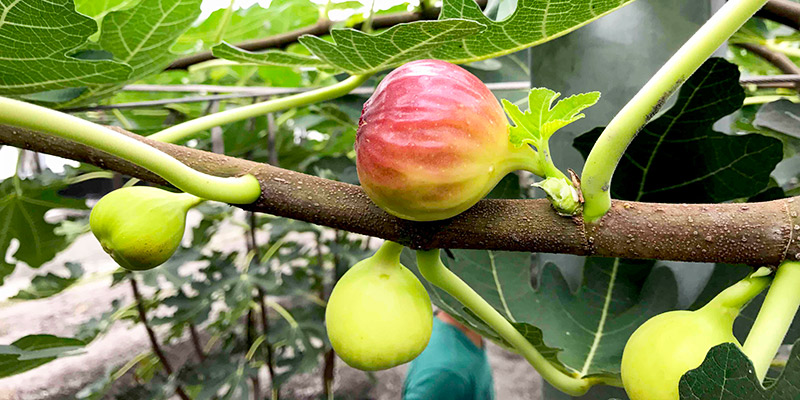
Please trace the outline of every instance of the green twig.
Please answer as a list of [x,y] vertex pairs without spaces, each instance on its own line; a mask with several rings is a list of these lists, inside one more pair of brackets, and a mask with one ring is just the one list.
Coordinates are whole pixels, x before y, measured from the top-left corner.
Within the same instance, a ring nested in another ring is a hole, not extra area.
[[684,44],[611,121],[593,147],[585,164],[582,177],[582,191],[585,199],[584,217],[587,222],[593,222],[603,216],[610,208],[611,203],[610,192],[611,179],[614,171],[623,154],[638,132],[658,110],[677,86],[685,80],[756,12],[769,0],[730,0]]
[[565,393],[576,396],[586,393],[591,386],[597,383],[601,383],[599,379],[593,378],[581,378],[570,375],[558,369],[551,363],[507,320],[474,290],[448,269],[441,262],[439,249],[424,251],[417,251],[417,260],[419,271],[425,279],[454,297],[493,329],[527,359],[530,364],[538,371],[547,382]]
[[261,194],[260,184],[253,175],[224,178],[199,172],[185,165],[171,156],[140,141],[108,128],[73,116],[43,107],[11,99],[0,97],[0,123],[41,131],[86,145],[114,155],[152,171],[180,189],[184,191],[206,199],[237,204],[249,204],[256,200]]
[[274,112],[333,99],[347,94],[369,78],[369,75],[355,75],[336,84],[311,91],[228,110],[198,118],[173,126],[150,136],[151,139],[172,143],[177,143],[188,138],[197,133],[210,128]]
[[780,266],[752,328],[743,346],[743,350],[753,363],[758,381],[763,381],[771,363],[784,339],[800,305],[800,263],[792,261],[787,261]]

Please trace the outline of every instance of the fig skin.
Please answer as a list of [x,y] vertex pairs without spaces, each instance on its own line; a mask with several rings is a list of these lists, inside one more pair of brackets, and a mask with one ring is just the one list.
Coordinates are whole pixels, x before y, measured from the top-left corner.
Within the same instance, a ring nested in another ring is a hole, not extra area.
[[527,145],[518,148],[509,143],[508,121],[500,104],[488,88],[476,77],[462,68],[447,62],[435,60],[421,60],[405,64],[387,75],[364,106],[359,124],[355,146],[359,180],[367,195],[380,207],[392,215],[408,220],[429,221],[450,218],[468,209],[487,194],[506,174],[515,170],[535,168],[535,151]]
[[399,262],[399,254],[389,254],[383,246],[375,256],[362,260],[345,273],[333,289],[326,307],[326,323],[329,340],[338,356],[349,365],[360,370],[371,371],[387,369],[414,360],[425,348],[430,338],[433,320],[432,308],[428,294],[415,275]]
[[142,186],[135,186],[115,190],[101,198],[93,208],[90,215],[90,226],[93,233],[105,251],[122,267],[134,271],[150,270],[167,261],[177,249],[181,242],[185,229],[185,221],[188,210],[202,200],[192,195],[181,193],[173,193],[157,188]]
[[672,311],[657,315],[640,326],[629,339],[624,349],[621,367],[621,373],[624,387],[631,400],[678,400],[679,381],[684,374],[690,370],[699,367],[712,347],[725,343],[733,343],[737,346],[742,347],[732,332],[733,319],[725,315],[719,315],[709,312]]
[[654,316],[639,327],[629,338],[623,351],[621,366],[621,376],[624,388],[631,400],[679,400],[679,383],[685,373],[700,366],[711,348],[724,343],[732,343],[741,348],[740,344],[733,334],[733,324],[741,309],[751,300],[767,287],[771,280],[765,267],[722,291],[703,307],[696,311],[671,311]]

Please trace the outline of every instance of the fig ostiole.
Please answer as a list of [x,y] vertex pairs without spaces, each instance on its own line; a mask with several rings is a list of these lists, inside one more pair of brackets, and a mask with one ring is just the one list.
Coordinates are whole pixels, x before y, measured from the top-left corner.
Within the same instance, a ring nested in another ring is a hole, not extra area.
[[387,369],[410,361],[417,357],[426,347],[431,335],[433,319],[431,302],[425,289],[415,275],[400,263],[399,257],[403,247],[399,244],[386,241],[375,255],[359,262],[346,272],[336,284],[327,303],[325,316],[328,336],[335,352],[349,365],[355,368],[368,371]]
[[711,348],[724,343],[731,343],[742,347],[733,334],[733,324],[741,308],[769,284],[770,278],[762,276],[751,276],[726,289],[703,307],[695,311],[671,311],[654,316],[637,329],[628,340],[624,349],[621,365],[621,377],[626,392],[631,400],[679,400],[679,383],[682,376],[687,372],[700,366]]
[[115,190],[101,198],[93,208],[90,215],[90,226],[93,233],[105,251],[123,268],[136,271],[147,270],[157,267],[167,261],[177,249],[184,235],[186,215],[189,209],[204,200],[186,193],[175,193],[152,187],[134,186]]
[[363,188],[373,202],[390,214],[407,220],[428,221],[450,218],[468,209],[487,194],[508,173],[522,168],[541,175],[538,153],[528,145],[514,146],[509,141],[509,124],[503,108],[489,89],[476,77],[462,68],[447,62],[435,60],[421,60],[408,63],[394,70],[383,79],[370,99],[365,103],[359,123],[355,145],[358,177]]

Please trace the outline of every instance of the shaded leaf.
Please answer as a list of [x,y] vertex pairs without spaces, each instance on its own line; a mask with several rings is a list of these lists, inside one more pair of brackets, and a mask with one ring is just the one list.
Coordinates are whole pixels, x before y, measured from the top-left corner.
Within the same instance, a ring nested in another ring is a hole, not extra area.
[[[769,185],[769,175],[782,157],[782,146],[780,141],[760,135],[730,136],[714,131],[712,126],[716,121],[740,108],[745,97],[739,82],[739,73],[736,66],[720,58],[713,58],[706,62],[683,85],[674,106],[658,118],[648,123],[630,144],[618,166],[611,185],[612,197],[626,200],[669,202],[719,202],[756,195]],[[586,157],[603,128],[597,128],[576,138],[573,145]]]
[[[24,262],[33,268],[37,268],[54,257],[59,252],[70,244],[66,237],[55,233],[56,225],[47,223],[44,219],[45,213],[52,209],[61,208],[86,209],[83,200],[69,199],[59,196],[58,190],[65,186],[63,182],[55,181],[57,177],[49,172],[34,180],[30,179],[20,180],[14,177],[7,179],[0,184],[0,254],[5,255],[13,239],[19,240],[19,249],[12,255],[16,260]],[[13,266],[6,263],[4,258],[0,258],[0,284],[5,276],[13,270]]]
[[781,100],[766,104],[760,107],[752,124],[759,128],[765,128],[791,136],[795,138],[800,138],[800,105],[787,100]]
[[787,364],[781,376],[772,384],[764,388],[756,377],[751,362],[735,344],[726,343],[714,347],[708,353],[702,364],[697,368],[686,373],[681,379],[679,385],[679,394],[681,400],[710,400],[714,399],[737,400],[793,400],[800,397],[800,347],[795,343]]
[[46,298],[61,292],[75,283],[83,274],[83,269],[80,264],[68,262],[66,266],[69,272],[68,277],[63,277],[50,273],[43,276],[37,276],[33,278],[30,287],[26,289],[22,289],[11,299],[30,300]]
[[[642,323],[652,316],[673,308],[677,300],[677,285],[671,271],[663,267],[653,270],[654,261],[642,261],[594,258],[586,258],[582,284],[574,294],[555,264],[549,263],[541,266],[537,290],[532,285],[530,254],[519,253],[464,250],[451,250],[454,258],[444,257],[444,263],[511,322],[546,356],[564,369],[576,372],[581,376],[618,374],[622,350],[630,334]],[[493,330],[468,312],[450,296],[425,282],[433,302],[445,311],[463,320],[477,331],[490,338],[502,342]],[[416,264],[411,252],[403,252],[403,263],[417,273]]]
[[87,42],[89,36],[98,31],[94,20],[76,12],[72,0],[30,0],[22,1],[0,0],[0,7],[3,11],[0,21],[0,72],[0,94],[22,94],[94,84],[103,84],[123,81],[131,75],[132,68],[122,62],[106,60],[84,60],[72,57],[70,53]]
[[260,7],[257,3],[250,7],[237,10],[232,13],[224,31],[219,38],[220,27],[224,22],[225,15],[227,10],[223,8],[212,13],[200,24],[192,27],[179,38],[172,50],[177,51],[199,51],[217,44],[220,40],[232,43],[264,38],[309,25],[314,24],[319,16],[319,6],[308,0],[272,0],[267,8]]
[[0,378],[18,374],[30,370],[54,360],[59,357],[67,356],[84,346],[84,342],[76,339],[59,337],[51,335],[28,335],[17,340],[10,345],[0,345]]

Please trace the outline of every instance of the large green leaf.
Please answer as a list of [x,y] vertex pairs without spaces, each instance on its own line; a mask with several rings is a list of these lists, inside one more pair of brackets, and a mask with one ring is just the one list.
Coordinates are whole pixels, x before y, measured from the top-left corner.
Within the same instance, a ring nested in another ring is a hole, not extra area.
[[[47,174],[36,180],[11,178],[0,183],[0,254],[5,255],[13,239],[18,239],[19,247],[13,256],[17,261],[22,261],[35,268],[50,260],[70,243],[66,238],[55,233],[56,225],[47,223],[44,219],[45,212],[55,208],[69,208],[80,209],[85,208],[84,201],[64,198],[58,195],[58,190],[64,187],[63,183],[53,181],[53,175]],[[12,272],[14,266],[6,263],[4,257],[0,257],[0,284],[6,275]]]
[[353,29],[335,29],[331,31],[333,43],[314,36],[303,36],[298,40],[313,54],[331,65],[353,74],[364,74],[373,73],[405,63],[412,60],[429,57],[433,49],[467,36],[479,36],[478,33],[484,29],[485,25],[477,22],[461,19],[450,19],[435,21],[421,21],[396,25],[382,32],[372,35]]
[[0,345],[0,378],[18,374],[32,369],[54,360],[59,357],[66,356],[74,354],[76,350],[80,349],[85,345],[82,341],[71,338],[64,338],[51,335],[28,335],[17,340],[10,345]]
[[[782,143],[778,140],[760,135],[729,136],[715,131],[712,126],[716,121],[740,108],[745,97],[739,82],[739,72],[736,66],[720,58],[713,58],[706,62],[682,86],[675,105],[658,118],[648,123],[630,144],[618,166],[610,189],[614,198],[642,201],[679,202],[718,202],[753,196],[767,187],[770,174],[782,157]],[[576,138],[573,144],[585,157],[603,130],[598,128]]]
[[[452,250],[453,257],[444,257],[445,264],[475,290],[515,326],[551,360],[583,376],[598,374],[612,376],[618,374],[622,350],[630,334],[647,319],[661,312],[674,308],[677,297],[677,285],[671,271],[661,267],[651,273],[655,262],[613,259],[589,258],[585,260],[583,283],[574,293],[557,267],[551,263],[540,266],[537,289],[532,286],[530,253],[522,253],[467,250]],[[498,336],[492,329],[473,317],[455,299],[425,282],[435,304],[447,312],[459,316],[486,336],[498,340]],[[416,265],[409,251],[403,258],[404,264],[416,270]]]
[[[162,70],[177,56],[169,50],[181,34],[189,28],[199,15],[201,0],[142,0],[139,4],[129,9],[112,12],[106,15],[103,20],[98,44],[101,49],[112,54],[115,60],[131,65],[133,71],[127,80],[137,80]],[[118,90],[125,81],[116,84],[92,85],[80,96],[62,105],[69,106],[90,102],[112,94]]]
[[462,63],[486,59],[508,54],[557,38],[591,22],[604,15],[632,2],[634,0],[518,0],[516,10],[507,18],[501,21],[494,21],[485,16],[477,4],[472,0],[444,0],[439,20],[459,18],[475,21],[487,26],[486,30],[479,35],[463,37],[433,51],[432,57],[458,63]]
[[76,12],[72,0],[0,0],[0,63],[0,94],[20,94],[53,90],[86,85],[103,84],[124,81],[131,73],[131,68],[123,63],[107,60],[85,60],[73,57],[75,49],[85,44],[90,36],[98,30],[94,20]]
[[712,348],[708,353],[703,363],[697,368],[686,373],[682,378],[679,385],[680,400],[714,400],[718,399],[733,400],[797,400],[800,396],[800,345],[795,344],[782,375],[772,384],[763,387],[755,375],[753,365],[737,346],[727,343]]
[[[601,0],[589,2],[582,0],[520,0],[514,13],[502,21],[495,21],[485,16],[478,5],[472,0],[445,0],[438,21],[422,21],[397,25],[377,34],[371,35],[352,29],[335,29],[331,31],[333,43],[311,35],[301,37],[300,41],[313,55],[331,65],[352,74],[367,74],[390,68],[419,58],[434,58],[459,63],[466,63],[505,55],[557,38],[629,3],[634,0]],[[277,60],[277,53],[272,53],[266,58],[271,64]]]

